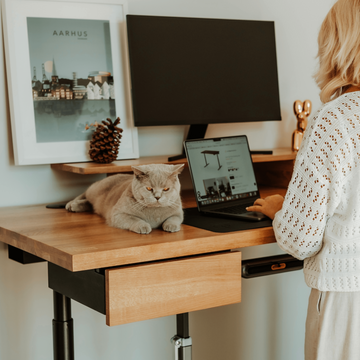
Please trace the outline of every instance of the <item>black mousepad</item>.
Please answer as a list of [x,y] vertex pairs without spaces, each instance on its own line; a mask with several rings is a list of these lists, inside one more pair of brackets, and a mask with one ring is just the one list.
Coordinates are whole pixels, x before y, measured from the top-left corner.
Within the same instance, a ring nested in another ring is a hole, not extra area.
[[234,219],[219,218],[211,216],[202,215],[197,208],[189,208],[184,210],[184,219],[183,224],[195,227],[214,232],[231,232],[235,231],[251,229],[267,227],[272,227],[272,221],[271,219],[259,221],[246,221]]

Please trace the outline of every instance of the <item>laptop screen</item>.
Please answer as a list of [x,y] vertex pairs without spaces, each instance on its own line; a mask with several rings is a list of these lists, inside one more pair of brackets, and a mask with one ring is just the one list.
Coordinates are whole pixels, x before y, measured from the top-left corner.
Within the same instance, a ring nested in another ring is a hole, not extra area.
[[185,141],[185,148],[194,188],[199,206],[203,206],[253,197],[258,196],[258,189],[253,168],[250,152],[246,135],[241,136],[194,140]]

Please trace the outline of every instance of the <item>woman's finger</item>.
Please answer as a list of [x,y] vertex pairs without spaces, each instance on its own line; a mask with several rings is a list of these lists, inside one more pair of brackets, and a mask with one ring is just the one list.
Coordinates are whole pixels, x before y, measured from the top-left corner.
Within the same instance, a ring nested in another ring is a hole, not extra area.
[[258,199],[256,199],[254,203],[254,205],[260,205],[261,206],[265,204],[265,200],[260,198]]
[[252,212],[252,211],[257,212],[261,212],[262,207],[260,206],[256,206],[252,205],[254,206],[250,206],[246,208],[246,210]]

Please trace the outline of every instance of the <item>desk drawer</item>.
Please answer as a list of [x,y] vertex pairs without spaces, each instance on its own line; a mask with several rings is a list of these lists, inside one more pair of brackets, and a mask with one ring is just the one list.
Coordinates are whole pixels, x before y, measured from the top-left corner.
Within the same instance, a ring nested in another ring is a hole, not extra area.
[[109,269],[105,270],[106,298],[106,324],[111,326],[204,309],[236,303],[241,301],[241,252],[227,252],[221,253],[135,265]]

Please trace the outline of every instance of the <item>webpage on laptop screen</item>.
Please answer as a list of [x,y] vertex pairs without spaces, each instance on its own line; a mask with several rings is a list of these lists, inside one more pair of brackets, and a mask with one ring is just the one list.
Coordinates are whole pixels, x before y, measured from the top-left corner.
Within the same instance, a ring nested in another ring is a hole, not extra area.
[[248,147],[247,141],[245,137],[224,138],[218,140],[206,139],[187,143],[187,154],[194,184],[198,200],[201,205],[205,205],[248,197],[258,195],[257,190],[258,190]]

